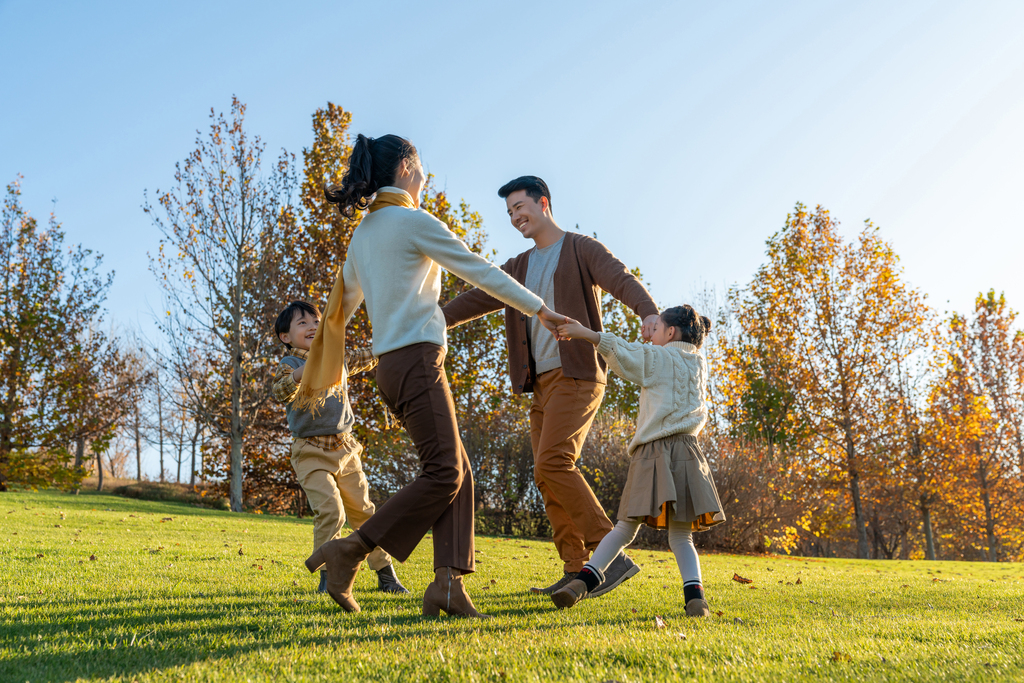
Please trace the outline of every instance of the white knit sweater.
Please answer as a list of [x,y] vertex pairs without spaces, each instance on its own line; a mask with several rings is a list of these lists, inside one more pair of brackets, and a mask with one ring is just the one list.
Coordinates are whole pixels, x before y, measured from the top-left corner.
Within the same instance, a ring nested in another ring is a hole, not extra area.
[[630,455],[641,445],[675,434],[698,434],[707,421],[708,413],[706,402],[706,360],[694,345],[684,342],[672,342],[662,346],[628,342],[612,334],[601,333],[598,350],[608,363],[610,369],[621,377],[641,386],[636,432],[628,448]]
[[[365,216],[353,233],[343,269],[345,293],[343,303],[346,323],[364,298],[373,328],[372,350],[375,357],[414,344],[428,341],[446,348],[446,326],[444,316],[438,304],[442,267],[505,303],[531,316],[541,309],[543,301],[496,266],[473,252],[441,221],[422,210],[396,206],[387,206]],[[397,188],[383,188],[379,191],[404,192]]]

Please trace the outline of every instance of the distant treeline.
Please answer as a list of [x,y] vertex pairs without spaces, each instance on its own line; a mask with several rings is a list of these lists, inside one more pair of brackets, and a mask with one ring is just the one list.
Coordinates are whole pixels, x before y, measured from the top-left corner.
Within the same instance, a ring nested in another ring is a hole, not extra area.
[[[767,243],[765,262],[748,283],[724,293],[700,292],[691,303],[717,321],[708,342],[710,419],[701,436],[730,522],[699,536],[697,543],[726,550],[862,557],[1009,560],[1024,557],[1024,338],[1008,303],[994,292],[978,295],[974,311],[942,318],[904,278],[895,252],[871,223],[847,242],[826,210],[798,205]],[[282,350],[273,333],[273,319],[289,300],[324,304],[359,218],[347,219],[323,201],[323,184],[341,181],[350,151],[350,113],[331,103],[313,114],[313,139],[299,163],[286,151],[268,162],[263,142],[244,130],[245,105],[234,99],[229,115],[211,113],[210,129],[174,171],[169,190],[156,190],[144,205],[162,239],[150,267],[165,296],[158,321],[162,339],[147,342],[136,332],[102,330],[103,303],[114,274],[104,274],[100,257],[79,246],[68,248],[55,218],[43,229],[21,206],[18,181],[8,186],[0,245],[0,418],[0,491],[12,486],[78,487],[94,462],[114,476],[140,475],[143,443],[159,453],[161,478],[208,482],[230,499],[232,509],[305,514],[306,502],[290,468],[290,434],[268,388]],[[508,390],[502,315],[493,315],[450,331],[446,365],[476,483],[479,532],[540,536],[550,532],[533,476],[527,405]],[[624,482],[638,399],[637,387],[610,375],[606,397],[579,465],[612,517]],[[416,476],[419,461],[404,431],[387,429],[371,372],[349,383],[366,472],[378,503]],[[476,252],[492,258],[480,215],[428,182],[421,207],[448,224]],[[606,296],[604,327],[630,340],[639,339],[639,319]],[[362,308],[346,332],[350,345],[369,345],[371,326]],[[468,286],[446,273],[442,304]],[[645,532],[640,542],[664,543],[656,532]]]

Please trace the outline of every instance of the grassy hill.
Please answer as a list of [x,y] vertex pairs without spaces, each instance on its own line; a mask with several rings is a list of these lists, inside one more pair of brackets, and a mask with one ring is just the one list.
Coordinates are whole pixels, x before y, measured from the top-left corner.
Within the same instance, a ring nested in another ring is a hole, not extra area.
[[[632,550],[644,571],[615,592],[566,611],[555,611],[548,599],[528,594],[527,587],[555,579],[561,569],[550,543],[478,536],[479,571],[466,582],[479,608],[498,617],[487,622],[420,617],[420,596],[432,574],[429,536],[399,572],[413,596],[387,596],[371,591],[376,576],[365,570],[356,582],[363,613],[349,616],[314,591],[316,579],[301,566],[311,547],[311,521],[204,510],[175,503],[138,501],[105,494],[18,493],[0,494],[0,680],[203,680],[657,681],[662,680],[1024,680],[1024,566],[1016,564],[863,561],[712,555],[701,557],[713,618],[698,621],[684,617],[681,581],[670,553]],[[750,586],[731,580],[735,572],[754,581]]]

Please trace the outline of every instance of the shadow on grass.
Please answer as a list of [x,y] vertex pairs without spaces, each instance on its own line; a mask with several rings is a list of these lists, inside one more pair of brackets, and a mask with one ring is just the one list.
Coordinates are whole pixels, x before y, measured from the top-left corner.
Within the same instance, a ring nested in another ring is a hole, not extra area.
[[[346,615],[327,598],[311,598],[307,593],[297,606],[294,596],[279,595],[267,600],[247,594],[220,594],[209,598],[193,596],[187,605],[180,604],[180,597],[172,604],[165,598],[127,596],[59,601],[30,600],[17,603],[20,613],[8,613],[0,626],[0,646],[11,654],[0,663],[0,680],[40,679],[70,682],[82,678],[130,677],[141,674],[213,660],[231,659],[251,653],[293,647],[299,648],[397,644],[412,637],[434,636],[434,624],[455,622],[477,632],[506,633],[515,628],[515,619],[552,610],[548,605],[510,605],[518,596],[509,596],[504,605],[488,604],[494,620],[453,622],[451,617],[421,617],[419,596],[399,597],[364,594],[359,598],[365,610],[359,615]],[[591,618],[586,623],[596,626],[635,622],[638,618]],[[537,624],[533,619],[523,629],[553,631],[568,628],[560,624]],[[272,619],[273,613],[289,617],[286,625]],[[316,631],[318,635],[295,635],[305,630]],[[400,606],[408,612],[396,614],[394,608]],[[319,636],[325,628],[334,632]]]

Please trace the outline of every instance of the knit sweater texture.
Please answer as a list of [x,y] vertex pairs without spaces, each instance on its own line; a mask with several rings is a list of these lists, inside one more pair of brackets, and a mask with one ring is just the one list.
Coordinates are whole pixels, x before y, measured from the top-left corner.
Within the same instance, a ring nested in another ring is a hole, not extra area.
[[597,350],[606,360],[611,371],[623,378],[641,386],[636,432],[628,448],[630,455],[640,446],[674,434],[697,435],[707,422],[706,387],[707,366],[704,357],[694,345],[684,342],[671,342],[663,346],[628,342],[612,334],[602,332]]
[[542,300],[496,266],[473,252],[442,222],[425,211],[397,206],[388,206],[365,216],[352,234],[343,271],[346,298],[353,291],[352,305],[344,311],[347,321],[364,297],[373,329],[373,355],[378,356],[414,344],[425,342],[447,347],[445,318],[438,304],[441,287],[441,268],[445,269],[526,315],[534,316],[542,307]]

